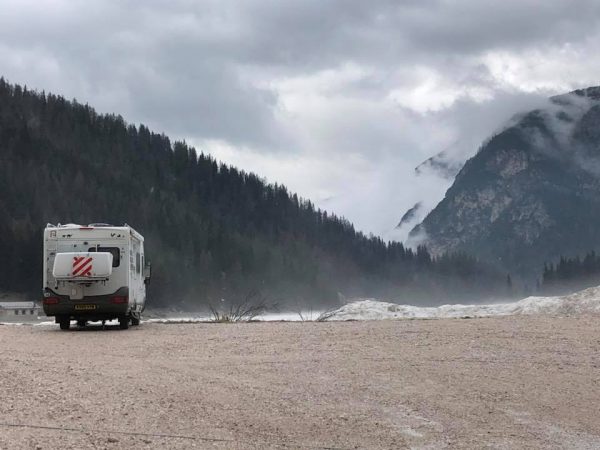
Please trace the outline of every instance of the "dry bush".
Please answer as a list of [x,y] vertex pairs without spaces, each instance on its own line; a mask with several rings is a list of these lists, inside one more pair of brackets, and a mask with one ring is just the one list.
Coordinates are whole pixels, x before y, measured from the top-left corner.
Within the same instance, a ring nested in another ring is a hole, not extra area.
[[335,309],[332,309],[325,311],[319,315],[316,319],[317,322],[324,322],[326,321],[335,315],[335,313],[337,310],[337,308],[333,308]]
[[261,294],[259,290],[251,290],[246,296],[229,301],[222,300],[222,306],[218,308],[211,304],[209,306],[211,313],[211,322],[219,323],[242,322],[252,321],[258,316],[262,314],[269,308],[273,309],[276,305],[270,305],[267,301],[266,297]]
[[294,305],[292,309],[293,312],[298,315],[299,319],[303,322],[308,321],[313,321],[316,313],[310,305],[307,310],[302,308],[302,301],[297,300]]

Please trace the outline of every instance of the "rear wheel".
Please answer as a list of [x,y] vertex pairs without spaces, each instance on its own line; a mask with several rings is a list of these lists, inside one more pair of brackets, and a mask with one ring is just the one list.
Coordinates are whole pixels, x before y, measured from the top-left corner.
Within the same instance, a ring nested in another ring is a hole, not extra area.
[[61,318],[59,322],[60,329],[63,330],[69,330],[70,326],[70,319],[68,318]]
[[128,329],[129,327],[129,317],[125,316],[121,316],[120,318],[119,316],[119,323],[120,329]]

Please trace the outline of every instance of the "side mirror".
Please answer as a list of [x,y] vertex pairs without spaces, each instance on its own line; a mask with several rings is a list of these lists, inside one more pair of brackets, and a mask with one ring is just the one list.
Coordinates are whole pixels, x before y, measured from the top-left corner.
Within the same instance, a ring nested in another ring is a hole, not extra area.
[[144,267],[143,270],[144,283],[147,284],[149,284],[151,277],[151,264],[150,262],[146,262]]

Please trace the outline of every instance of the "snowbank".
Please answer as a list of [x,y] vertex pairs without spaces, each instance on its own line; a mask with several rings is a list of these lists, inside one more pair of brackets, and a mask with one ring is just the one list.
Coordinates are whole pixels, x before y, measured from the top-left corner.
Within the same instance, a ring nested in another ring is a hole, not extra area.
[[[437,307],[420,307],[408,305],[401,305],[368,299],[352,302],[330,313],[326,313],[331,321],[360,320],[456,318],[543,314],[565,316],[570,316],[582,314],[600,313],[600,285],[567,296],[557,297],[529,297],[516,302],[481,305],[445,305]],[[183,316],[178,317],[144,319],[143,323],[157,323],[161,324],[180,323],[196,323],[209,322],[211,318],[207,316]],[[301,321],[300,316],[296,313],[267,313],[255,318],[262,321]],[[0,322],[0,325],[7,325],[20,326],[24,325],[43,326],[55,326],[54,320],[40,322]],[[320,312],[308,314],[308,320],[316,320]],[[110,321],[107,325],[117,325],[118,321]]]
[[[174,324],[183,323],[203,323],[210,322],[214,319],[211,316],[208,315],[204,316],[200,316],[184,317],[186,316],[173,317],[153,318],[141,321],[147,323]],[[302,321],[298,313],[265,313],[255,317],[253,320],[260,321]],[[319,315],[316,313],[310,316],[314,319]],[[309,313],[305,313],[306,316]]]
[[529,297],[516,302],[481,305],[445,305],[437,307],[421,307],[383,302],[372,299],[363,300],[350,303],[333,312],[329,320],[370,320],[393,319],[406,319],[417,318],[421,319],[483,317],[532,314],[573,315],[592,313],[600,313],[600,286],[591,288],[564,297]]
[[[208,315],[198,316],[197,315],[189,316],[180,315],[171,317],[151,318],[142,320],[142,323],[171,324],[184,324],[207,323],[212,321],[212,317]],[[298,313],[266,313],[255,317],[254,320],[267,322],[272,321],[300,321],[302,320]],[[53,320],[50,321],[39,318],[37,321],[33,320],[28,322],[4,321],[0,321],[0,325],[23,326],[27,325],[32,326],[39,326],[48,327],[46,326],[59,327]],[[317,312],[304,312],[304,314],[308,321],[317,319],[321,311]],[[120,323],[116,320],[111,321],[107,321],[105,325],[112,326],[116,326]],[[101,322],[91,322],[90,326],[98,326]]]

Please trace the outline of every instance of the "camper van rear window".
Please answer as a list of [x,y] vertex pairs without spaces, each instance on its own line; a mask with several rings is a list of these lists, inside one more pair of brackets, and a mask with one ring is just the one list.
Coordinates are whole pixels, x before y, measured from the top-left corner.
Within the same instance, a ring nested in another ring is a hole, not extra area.
[[102,252],[111,253],[113,257],[112,266],[113,267],[119,267],[120,261],[120,251],[118,247],[93,247],[88,249],[88,252]]

